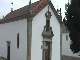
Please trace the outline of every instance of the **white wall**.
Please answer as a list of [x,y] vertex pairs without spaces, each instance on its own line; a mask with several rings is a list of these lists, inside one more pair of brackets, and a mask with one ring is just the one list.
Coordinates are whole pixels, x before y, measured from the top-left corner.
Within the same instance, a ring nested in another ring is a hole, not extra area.
[[[62,55],[72,56],[76,57],[80,57],[80,56],[77,56],[80,54],[73,54],[73,53],[70,48],[70,42],[69,33],[62,33]],[[68,36],[68,40],[66,40],[66,36]]]
[[[7,42],[5,41],[11,41],[11,53],[10,51],[11,55],[10,53],[11,57],[11,60],[26,60],[27,54],[26,55],[27,51],[27,20],[25,19],[17,21],[16,21],[3,24],[0,24],[0,53],[3,57],[7,58]],[[17,49],[17,33],[21,34],[20,35],[20,40],[19,45],[20,43],[19,48],[20,49]]]
[[[46,21],[45,14],[48,9],[48,6],[46,6],[42,11],[35,16],[32,22],[32,47],[31,54],[32,52],[31,57],[31,59],[34,60],[42,60],[42,51],[41,47],[43,38],[42,35],[43,30],[45,25],[46,25]],[[52,31],[53,29],[54,36],[52,40],[52,60],[60,60],[60,25],[52,10],[50,8],[50,10],[52,14],[52,16],[50,20],[50,24],[52,27]]]

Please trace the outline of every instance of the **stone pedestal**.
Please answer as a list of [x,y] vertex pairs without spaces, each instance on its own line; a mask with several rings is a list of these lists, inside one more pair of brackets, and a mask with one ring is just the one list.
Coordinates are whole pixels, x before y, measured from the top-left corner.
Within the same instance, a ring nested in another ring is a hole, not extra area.
[[47,31],[45,30],[45,26],[42,34],[43,38],[43,42],[42,40],[43,44],[42,48],[43,50],[43,59],[41,60],[51,60],[52,47],[52,40],[53,34],[51,26],[49,31]]

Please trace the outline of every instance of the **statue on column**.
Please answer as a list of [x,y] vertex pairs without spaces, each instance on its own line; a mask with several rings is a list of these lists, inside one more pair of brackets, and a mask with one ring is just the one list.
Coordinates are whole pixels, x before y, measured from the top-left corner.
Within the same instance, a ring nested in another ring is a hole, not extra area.
[[50,11],[49,12],[49,7],[48,5],[48,10],[45,14],[46,20],[46,25],[44,27],[43,34],[42,32],[43,40],[43,47],[42,45],[43,52],[43,56],[42,60],[51,60],[52,47],[52,38],[54,35],[52,29],[52,27],[50,27],[50,19],[52,15]]

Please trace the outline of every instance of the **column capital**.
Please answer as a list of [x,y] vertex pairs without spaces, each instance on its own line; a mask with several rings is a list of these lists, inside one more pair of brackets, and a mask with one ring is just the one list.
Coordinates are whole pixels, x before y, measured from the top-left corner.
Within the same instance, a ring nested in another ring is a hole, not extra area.
[[11,41],[10,43],[10,41],[6,41],[8,46],[10,46]]
[[54,35],[52,29],[52,28],[51,26],[49,31],[47,31],[45,30],[45,26],[42,34],[43,38],[45,38],[52,39],[52,38]]
[[27,18],[27,22],[32,22],[33,19],[31,18]]

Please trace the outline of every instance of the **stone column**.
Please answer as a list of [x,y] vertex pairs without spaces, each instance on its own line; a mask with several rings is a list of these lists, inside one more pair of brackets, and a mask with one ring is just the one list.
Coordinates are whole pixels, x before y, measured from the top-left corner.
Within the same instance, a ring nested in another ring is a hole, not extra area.
[[62,23],[60,26],[60,60],[61,60],[62,56]]
[[27,16],[27,60],[31,60],[31,50],[32,38],[32,22],[33,18],[32,20],[33,16],[31,9],[31,0],[29,1],[28,12],[26,16]]
[[28,16],[27,21],[27,60],[31,60],[31,46],[32,42],[31,44],[32,40],[32,18],[29,18]]

